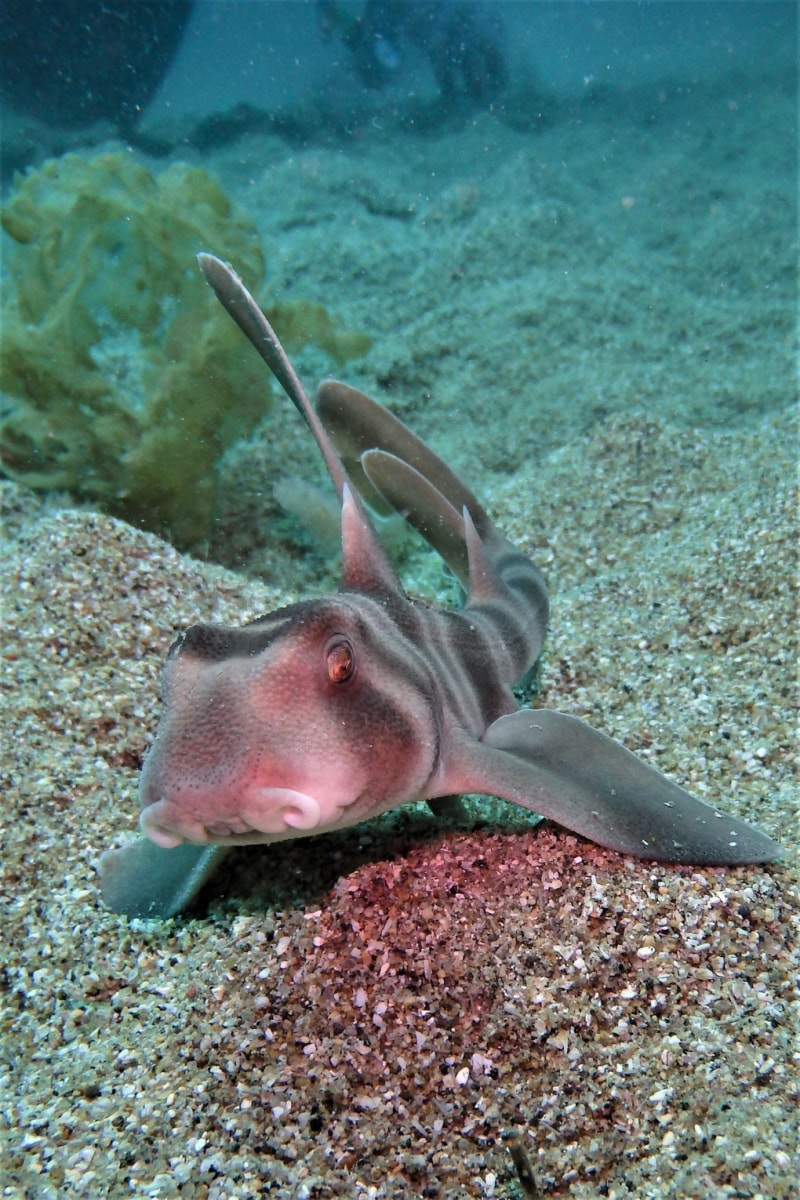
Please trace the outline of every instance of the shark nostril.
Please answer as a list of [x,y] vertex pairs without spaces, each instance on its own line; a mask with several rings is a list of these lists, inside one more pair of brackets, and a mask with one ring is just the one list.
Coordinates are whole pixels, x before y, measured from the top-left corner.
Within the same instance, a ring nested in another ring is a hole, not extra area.
[[304,815],[299,809],[287,808],[283,813],[283,820],[286,825],[295,828],[303,828],[305,821]]

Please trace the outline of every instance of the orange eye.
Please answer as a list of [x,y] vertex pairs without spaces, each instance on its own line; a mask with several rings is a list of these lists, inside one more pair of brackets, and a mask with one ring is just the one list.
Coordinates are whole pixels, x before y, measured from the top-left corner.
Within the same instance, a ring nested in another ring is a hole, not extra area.
[[355,668],[355,658],[352,647],[346,640],[341,639],[332,642],[328,647],[326,653],[326,662],[329,679],[332,683],[339,684],[345,682],[353,675]]

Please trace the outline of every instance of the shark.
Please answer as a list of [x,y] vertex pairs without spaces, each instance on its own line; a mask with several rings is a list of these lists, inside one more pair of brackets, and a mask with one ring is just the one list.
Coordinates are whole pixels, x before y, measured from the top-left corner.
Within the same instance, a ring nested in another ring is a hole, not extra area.
[[[769,862],[782,857],[781,847],[762,832],[690,793],[581,718],[548,709],[519,707],[512,688],[531,674],[543,647],[549,612],[548,589],[539,568],[501,532],[461,479],[391,412],[363,393],[338,381],[323,381],[312,404],[266,316],[231,266],[210,253],[198,255],[200,269],[222,305],[253,344],[312,432],[341,504],[342,571],[337,593],[301,600],[239,627],[199,623],[182,632],[170,650],[162,671],[162,713],[140,779],[141,837],[102,855],[98,865],[101,895],[109,909],[132,916],[168,918],[187,907],[233,846],[309,837],[343,829],[410,802],[426,801],[435,813],[445,812],[466,792],[502,797],[614,851],[651,861],[720,866]],[[464,589],[462,608],[436,607],[407,595],[377,533],[369,511],[400,513],[442,559]]]

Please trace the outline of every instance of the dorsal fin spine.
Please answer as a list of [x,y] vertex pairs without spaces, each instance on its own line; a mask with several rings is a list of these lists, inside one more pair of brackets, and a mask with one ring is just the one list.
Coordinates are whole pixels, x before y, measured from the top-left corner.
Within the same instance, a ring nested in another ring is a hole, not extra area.
[[201,252],[197,257],[200,268],[221,303],[259,353],[312,431],[342,505],[342,532],[343,564],[341,588],[359,586],[366,590],[386,590],[403,593],[395,571],[349,478],[343,463],[265,314],[232,267],[213,255]]
[[476,528],[468,509],[464,505],[463,512],[464,532],[467,549],[469,568],[467,604],[507,599],[508,594],[507,589],[496,571],[489,554]]

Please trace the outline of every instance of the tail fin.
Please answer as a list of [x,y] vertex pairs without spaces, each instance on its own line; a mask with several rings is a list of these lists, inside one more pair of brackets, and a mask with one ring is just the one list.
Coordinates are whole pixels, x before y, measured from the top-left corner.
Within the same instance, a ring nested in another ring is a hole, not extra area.
[[468,579],[468,559],[463,510],[467,509],[479,534],[489,547],[499,539],[506,542],[474,495],[451,469],[394,415],[362,392],[336,381],[325,381],[318,389],[316,405],[319,418],[341,457],[348,475],[368,504],[378,512],[397,511],[418,531],[447,564],[466,589]]

